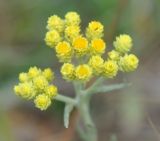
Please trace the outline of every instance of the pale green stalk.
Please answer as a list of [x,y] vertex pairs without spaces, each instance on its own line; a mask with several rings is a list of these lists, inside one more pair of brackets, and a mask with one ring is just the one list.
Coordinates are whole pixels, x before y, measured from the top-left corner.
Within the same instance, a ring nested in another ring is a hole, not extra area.
[[109,85],[110,86],[106,86],[102,83],[104,82],[104,78],[99,78],[87,89],[85,89],[84,83],[79,82],[75,81],[73,83],[76,95],[77,96],[73,99],[63,95],[58,94],[55,98],[55,99],[65,103],[64,118],[64,124],[67,129],[69,125],[69,118],[72,111],[75,106],[78,110],[79,111],[81,120],[80,121],[82,120],[83,126],[76,126],[78,127],[77,129],[79,132],[79,134],[83,140],[88,141],[97,141],[97,130],[91,117],[90,112],[90,103],[91,97],[93,94],[100,93],[104,93],[115,90],[121,89],[130,85],[131,84],[126,83]]
[[97,130],[91,117],[90,112],[90,100],[85,96],[87,96],[85,92],[80,95],[81,96],[80,101],[78,106],[79,112],[80,110],[80,115],[82,119],[84,125],[84,129],[86,134],[86,136],[85,140],[88,141],[97,141]]
[[74,105],[74,107],[77,103],[76,100],[67,96],[66,96],[59,94],[53,99],[55,99],[62,102]]

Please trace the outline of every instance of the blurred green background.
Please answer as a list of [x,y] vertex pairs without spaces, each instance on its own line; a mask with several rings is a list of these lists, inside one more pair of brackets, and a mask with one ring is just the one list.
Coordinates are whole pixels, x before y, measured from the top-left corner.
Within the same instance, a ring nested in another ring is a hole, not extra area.
[[[42,68],[47,67],[53,68],[56,72],[58,77],[56,82],[59,87],[61,92],[65,92],[69,95],[73,95],[74,92],[70,84],[66,84],[60,77],[59,70],[59,64],[53,51],[45,45],[44,40],[46,29],[46,22],[49,16],[56,14],[63,17],[66,12],[71,11],[76,11],[81,15],[82,21],[82,27],[85,27],[90,20],[99,20],[105,25],[105,39],[108,45],[108,50],[112,49],[112,43],[117,35],[125,33],[129,34],[133,37],[134,43],[134,47],[133,51],[140,57],[140,65],[138,69],[135,73],[127,74],[124,78],[134,83],[131,87],[117,92],[117,91],[104,95],[97,95],[93,98],[92,107],[92,114],[98,128],[99,136],[99,141],[159,141],[160,139],[160,53],[160,0],[34,0],[0,0],[0,97],[0,141],[76,141],[80,140],[75,132],[74,124],[75,120],[72,120],[71,127],[67,130],[63,128],[62,117],[63,104],[55,102],[51,108],[45,112],[41,112],[36,109],[32,103],[26,102],[16,97],[13,92],[13,86],[17,81],[18,72],[26,71],[31,66],[37,66]],[[122,81],[121,75],[117,81]]]

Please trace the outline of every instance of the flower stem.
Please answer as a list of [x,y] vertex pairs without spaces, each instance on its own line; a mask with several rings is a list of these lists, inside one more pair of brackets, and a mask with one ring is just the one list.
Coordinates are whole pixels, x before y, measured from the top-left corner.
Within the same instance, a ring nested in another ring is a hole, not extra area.
[[62,102],[67,103],[74,105],[78,105],[77,104],[76,100],[66,96],[58,94],[55,98],[57,100]]
[[[95,126],[92,120],[90,113],[90,98],[88,98],[88,96],[87,91],[85,91],[83,86],[82,85],[84,84],[78,84],[74,83],[74,86],[76,94],[76,98],[78,103],[77,107],[79,111],[81,119],[83,123],[83,126],[81,127],[79,127],[79,131],[83,131],[84,132],[80,132],[80,136],[84,139],[82,140],[89,141],[97,141],[97,131]],[[99,83],[103,81],[101,79]]]
[[93,94],[96,88],[97,90],[97,86],[98,87],[103,83],[105,79],[102,77],[101,77],[96,80],[95,81],[86,91],[87,95],[92,95],[92,92]]
[[92,119],[90,113],[89,107],[89,103],[88,99],[87,99],[84,97],[86,96],[82,97],[79,107],[80,113],[81,116],[84,124],[84,129],[86,132],[86,141],[97,141],[97,131]]

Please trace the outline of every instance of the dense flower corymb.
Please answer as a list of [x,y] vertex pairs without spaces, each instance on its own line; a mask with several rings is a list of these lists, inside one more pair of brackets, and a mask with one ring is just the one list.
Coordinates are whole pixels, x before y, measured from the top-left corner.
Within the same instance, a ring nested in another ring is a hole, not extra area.
[[[127,72],[133,71],[137,68],[138,64],[138,58],[133,55],[127,55],[131,50],[133,44],[132,39],[129,35],[125,34],[121,34],[120,36],[116,37],[116,39],[113,43],[114,49],[106,53],[106,43],[103,38],[104,33],[104,27],[102,23],[98,21],[91,21],[85,29],[85,33],[81,33],[81,29],[80,25],[81,21],[80,15],[73,11],[66,14],[64,20],[56,15],[50,17],[47,23],[47,29],[49,30],[46,35],[46,44],[53,48],[55,47],[56,56],[57,56],[60,62],[64,63],[61,68],[61,73],[64,79],[72,81],[88,81],[91,77],[98,76],[102,76],[107,78],[111,78],[115,77],[118,73],[118,71]],[[47,34],[51,34],[53,37],[48,36]],[[53,24],[55,28],[51,28]],[[102,57],[103,53],[106,57]],[[53,34],[49,33],[53,31]],[[61,31],[58,29],[63,29]],[[58,35],[55,34],[58,33]],[[57,38],[57,40],[54,39]],[[25,73],[24,76],[25,78]]]
[[[94,77],[104,77],[107,79],[115,78],[119,71],[125,72],[131,72],[137,69],[139,61],[135,55],[130,53],[133,45],[132,38],[126,34],[122,34],[117,36],[113,44],[114,49],[109,49],[103,37],[104,33],[104,27],[102,23],[96,20],[89,22],[87,27],[85,29],[82,33],[81,26],[81,19],[79,14],[73,11],[69,12],[62,18],[57,15],[53,15],[48,18],[46,29],[48,30],[45,36],[45,41],[47,46],[54,50],[58,59],[62,64],[60,71],[63,78],[68,81],[74,81],[85,82],[89,80]],[[54,79],[54,74],[50,68],[42,70],[36,67],[31,67],[27,72],[23,72],[19,74],[19,83],[14,88],[15,93],[19,96],[25,99],[29,100],[33,99],[36,107],[42,110],[46,110],[51,104],[51,99],[55,97],[58,92],[57,87],[50,82]],[[110,52],[106,52],[106,46],[109,51]]]
[[53,80],[54,76],[54,74],[50,68],[44,69],[43,71],[40,69],[36,67],[31,67],[27,73],[23,73],[25,72],[19,74],[19,79],[20,83],[14,87],[14,90],[17,95],[25,99],[31,100],[29,99],[34,99],[34,104],[35,102],[36,107],[42,110],[44,110],[48,108],[48,107],[51,103],[51,99],[55,97],[57,94],[57,87],[54,85],[49,83]]

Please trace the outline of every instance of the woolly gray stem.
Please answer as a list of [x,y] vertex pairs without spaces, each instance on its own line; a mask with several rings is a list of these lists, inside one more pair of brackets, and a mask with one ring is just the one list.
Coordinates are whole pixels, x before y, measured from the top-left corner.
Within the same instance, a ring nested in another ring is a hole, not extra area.
[[77,103],[75,99],[62,95],[58,94],[54,99],[55,99],[62,102],[74,105],[74,106],[78,104]]
[[86,129],[86,141],[97,141],[97,131],[92,119],[90,114],[89,103],[88,99],[83,95],[84,97],[84,99],[82,98],[79,106],[80,114],[82,118],[84,125],[85,130],[84,128],[85,131]]
[[78,100],[79,98],[78,106],[77,106],[80,112],[80,116],[83,122],[84,129],[85,133],[84,131],[86,138],[85,136],[85,141],[97,141],[97,131],[92,119],[90,113],[90,99],[87,98],[87,94],[86,91],[82,90],[81,90],[77,96],[79,97]]

